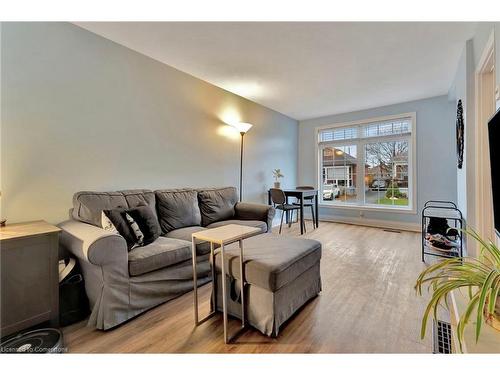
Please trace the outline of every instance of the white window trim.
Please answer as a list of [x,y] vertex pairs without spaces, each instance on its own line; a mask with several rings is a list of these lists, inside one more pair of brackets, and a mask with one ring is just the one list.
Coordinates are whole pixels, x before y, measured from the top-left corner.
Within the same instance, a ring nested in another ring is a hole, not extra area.
[[[328,144],[334,144],[338,145],[343,143],[348,144],[356,143],[360,140],[371,138],[381,141],[404,137],[409,137],[411,148],[409,155],[408,170],[409,184],[411,187],[408,207],[376,205],[352,204],[333,202],[324,202],[321,190],[319,193],[319,206],[338,209],[352,209],[360,211],[381,211],[399,213],[417,213],[417,160],[416,153],[417,147],[416,143],[417,133],[417,127],[416,112],[410,112],[408,113],[370,118],[352,121],[319,126],[315,128],[314,146],[315,148],[315,175],[318,188],[320,191],[322,186],[319,161],[321,148]],[[327,142],[319,142],[319,133],[323,130],[327,129],[354,126],[359,126],[371,123],[400,119],[402,118],[411,118],[412,126],[410,134],[394,135],[379,137],[366,137]],[[365,169],[361,167],[361,172],[359,175],[359,181],[364,181],[365,173]],[[364,160],[364,150],[357,150],[362,152],[362,160]],[[362,189],[364,185],[358,185],[357,190]]]

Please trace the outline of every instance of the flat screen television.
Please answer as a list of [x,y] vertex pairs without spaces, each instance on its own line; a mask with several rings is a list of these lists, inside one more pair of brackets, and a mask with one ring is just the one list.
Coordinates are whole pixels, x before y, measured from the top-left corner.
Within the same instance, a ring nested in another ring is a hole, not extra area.
[[494,224],[497,235],[500,236],[500,110],[498,110],[492,118],[488,121],[489,143],[492,189],[493,206],[494,220]]

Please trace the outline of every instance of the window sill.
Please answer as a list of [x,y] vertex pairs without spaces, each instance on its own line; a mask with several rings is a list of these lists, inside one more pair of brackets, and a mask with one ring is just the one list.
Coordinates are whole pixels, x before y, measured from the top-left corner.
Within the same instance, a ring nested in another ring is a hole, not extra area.
[[319,207],[325,208],[340,209],[344,209],[362,211],[374,211],[389,212],[405,214],[416,214],[417,210],[411,207],[405,208],[397,207],[375,206],[377,205],[370,206],[366,205],[342,204],[334,204],[330,203],[320,202]]

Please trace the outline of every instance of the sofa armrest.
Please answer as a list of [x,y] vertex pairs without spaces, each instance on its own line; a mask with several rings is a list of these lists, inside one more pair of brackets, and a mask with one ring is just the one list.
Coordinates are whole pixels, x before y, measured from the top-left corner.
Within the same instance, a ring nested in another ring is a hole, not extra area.
[[242,220],[258,220],[263,221],[267,223],[267,231],[270,232],[272,228],[272,222],[275,215],[275,210],[272,206],[268,205],[242,202],[238,202],[235,206],[235,218]]
[[125,239],[121,235],[112,233],[99,227],[74,220],[68,220],[58,225],[62,230],[60,237],[60,242],[63,247],[79,259],[99,266],[105,266],[111,264],[124,266],[126,270],[128,266],[128,251]]

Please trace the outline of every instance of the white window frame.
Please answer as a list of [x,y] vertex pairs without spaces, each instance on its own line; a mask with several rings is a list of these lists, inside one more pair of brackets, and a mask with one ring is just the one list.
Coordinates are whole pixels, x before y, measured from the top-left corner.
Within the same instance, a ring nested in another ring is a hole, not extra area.
[[[320,206],[332,208],[351,209],[365,211],[387,211],[407,213],[417,213],[417,159],[416,155],[417,149],[416,141],[417,129],[416,112],[410,112],[395,115],[385,116],[332,124],[320,126],[315,128],[315,169],[317,185],[319,190],[319,200]],[[370,139],[376,142],[392,141],[396,139],[404,139],[405,137],[408,141],[409,148],[408,157],[408,167],[409,205],[406,207],[382,205],[369,205],[364,203],[365,199],[365,191],[364,187],[365,175],[364,161],[365,159],[365,144],[370,143]],[[356,185],[356,192],[359,199],[359,203],[349,203],[334,201],[324,201],[322,192],[323,190],[321,155],[322,149],[333,145],[357,145],[357,151],[358,166],[357,181],[363,182]],[[357,138],[337,141],[325,142],[320,142],[320,132],[324,130],[333,128],[362,126],[367,124],[395,120],[405,118],[411,118],[411,131],[409,135],[405,134],[397,134],[384,136],[368,137],[361,136]]]

